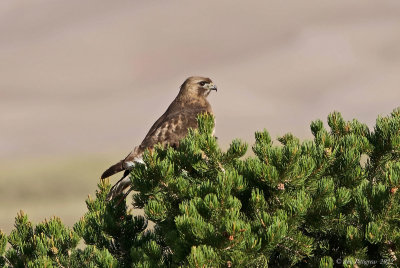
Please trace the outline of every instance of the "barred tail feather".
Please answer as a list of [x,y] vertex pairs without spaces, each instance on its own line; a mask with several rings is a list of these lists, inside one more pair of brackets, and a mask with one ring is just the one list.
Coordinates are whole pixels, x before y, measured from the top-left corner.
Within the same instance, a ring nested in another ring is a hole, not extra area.
[[[109,200],[115,199],[115,197],[122,195],[125,189],[129,187],[131,184],[131,182],[129,176],[129,172],[125,172],[128,174],[124,174],[124,175],[110,190],[107,196],[107,201],[111,201]],[[125,194],[123,198],[126,197]]]
[[109,168],[101,175],[101,179],[104,179],[113,175],[124,170],[123,164],[123,160],[121,160],[121,161],[115,164]]

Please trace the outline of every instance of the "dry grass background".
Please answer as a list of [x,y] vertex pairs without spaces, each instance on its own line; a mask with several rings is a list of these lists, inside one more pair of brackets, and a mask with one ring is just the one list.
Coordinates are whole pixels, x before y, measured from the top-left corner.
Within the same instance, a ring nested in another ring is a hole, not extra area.
[[173,1],[35,0],[1,0],[0,5],[0,228],[10,232],[16,212],[23,208],[35,222],[57,214],[68,224],[74,223],[85,211],[84,201],[88,193],[93,194],[101,172],[111,164],[127,154],[132,147],[139,143],[150,126],[165,109],[177,93],[179,86],[188,75],[209,75],[219,87],[219,92],[209,97],[217,117],[217,135],[224,146],[237,136],[252,143],[254,131],[266,127],[274,138],[289,131],[302,138],[310,138],[309,123],[316,118],[325,119],[329,112],[339,109],[348,120],[355,117],[372,126],[378,114],[386,114],[399,105],[400,71],[400,2],[367,0],[341,1],[200,1]]

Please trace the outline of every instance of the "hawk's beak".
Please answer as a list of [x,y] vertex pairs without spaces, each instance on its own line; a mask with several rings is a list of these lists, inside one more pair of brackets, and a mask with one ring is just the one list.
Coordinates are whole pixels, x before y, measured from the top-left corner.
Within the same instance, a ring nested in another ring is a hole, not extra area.
[[215,84],[211,83],[209,85],[209,89],[211,90],[215,90],[217,93],[217,86]]

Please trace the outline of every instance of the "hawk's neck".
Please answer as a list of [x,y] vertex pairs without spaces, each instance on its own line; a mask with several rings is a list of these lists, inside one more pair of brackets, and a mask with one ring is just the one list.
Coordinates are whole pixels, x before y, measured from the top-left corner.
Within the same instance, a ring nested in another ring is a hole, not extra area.
[[213,114],[212,109],[210,104],[206,98],[195,98],[197,99],[189,98],[177,98],[173,104],[176,108],[188,111],[193,110],[193,111],[206,112]]

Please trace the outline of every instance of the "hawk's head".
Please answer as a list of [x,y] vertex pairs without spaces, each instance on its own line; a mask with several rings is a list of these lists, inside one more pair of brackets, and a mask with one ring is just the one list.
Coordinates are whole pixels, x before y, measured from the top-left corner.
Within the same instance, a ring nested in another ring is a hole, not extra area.
[[179,95],[180,94],[192,97],[207,97],[210,93],[213,90],[217,91],[217,88],[210,78],[196,76],[192,76],[192,77],[187,78],[183,84],[182,84]]

